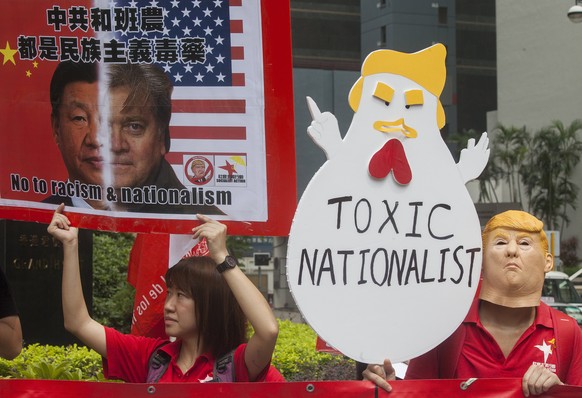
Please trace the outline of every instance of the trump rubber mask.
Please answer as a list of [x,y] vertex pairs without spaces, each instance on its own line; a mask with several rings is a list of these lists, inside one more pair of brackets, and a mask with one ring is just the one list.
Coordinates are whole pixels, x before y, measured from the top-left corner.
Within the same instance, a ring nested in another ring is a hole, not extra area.
[[510,210],[495,216],[488,222],[483,232],[483,263],[482,272],[483,278],[480,293],[480,299],[499,305],[513,308],[539,306],[545,274],[553,268],[553,260],[551,255],[548,251],[548,244],[542,222],[528,213],[521,211]]

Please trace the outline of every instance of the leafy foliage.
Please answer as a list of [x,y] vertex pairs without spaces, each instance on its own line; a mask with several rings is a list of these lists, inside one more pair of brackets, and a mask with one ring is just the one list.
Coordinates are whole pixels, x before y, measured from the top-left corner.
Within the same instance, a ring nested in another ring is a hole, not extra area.
[[545,221],[546,228],[554,230],[562,230],[570,221],[567,213],[567,209],[575,209],[578,195],[579,187],[571,179],[574,170],[580,160],[582,153],[582,142],[578,137],[578,132],[582,130],[582,120],[574,120],[570,126],[565,126],[559,121],[553,121],[551,125],[542,129],[535,134],[528,152],[528,161],[521,171],[523,180],[529,200],[529,211]]
[[509,127],[499,125],[496,129],[497,133],[493,142],[491,163],[494,165],[496,173],[498,173],[497,178],[504,181],[509,188],[510,198],[511,202],[522,202],[521,191],[520,170],[522,170],[527,151],[526,145],[530,138],[525,126],[518,128],[513,126]]
[[279,321],[280,331],[272,362],[275,367],[281,372],[287,381],[345,380],[355,380],[356,373],[354,361],[345,357],[316,351],[315,348],[317,335],[307,324],[294,323],[287,320]]
[[242,259],[248,252],[252,251],[251,249],[250,236],[233,236],[229,235],[227,238],[227,247],[230,254],[237,258],[241,267],[244,268],[245,265]]
[[93,267],[93,316],[98,322],[112,327],[125,333],[130,332],[133,305],[135,290],[127,281],[127,274],[129,255],[135,238],[132,234],[96,232],[94,236]]
[[[582,128],[582,119],[576,119],[568,127],[560,121],[555,121],[531,135],[524,126],[520,127],[499,125],[493,132],[490,143],[491,150],[490,159],[485,169],[479,178],[480,193],[479,202],[499,202],[495,189],[501,180],[508,189],[509,201],[520,203],[522,207],[544,221],[547,229],[563,231],[570,221],[567,211],[576,209],[579,187],[572,179],[573,173],[582,156],[582,142],[578,135]],[[465,148],[469,139],[478,139],[478,133],[473,130],[469,130],[452,135],[450,139],[459,150]]]
[[71,380],[103,380],[101,368],[101,357],[94,351],[87,348],[74,345],[63,347],[46,345],[32,344],[25,347],[19,356],[11,361],[0,358],[0,377],[32,379]]

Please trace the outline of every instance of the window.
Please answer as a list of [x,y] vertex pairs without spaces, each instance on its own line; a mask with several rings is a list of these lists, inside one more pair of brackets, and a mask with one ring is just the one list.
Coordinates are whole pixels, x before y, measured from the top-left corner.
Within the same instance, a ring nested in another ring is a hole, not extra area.
[[380,31],[380,37],[378,43],[377,42],[378,47],[384,47],[386,44],[386,37],[387,33],[386,32],[386,26],[381,26]]
[[442,25],[447,25],[448,19],[448,8],[439,6],[438,9],[438,23]]

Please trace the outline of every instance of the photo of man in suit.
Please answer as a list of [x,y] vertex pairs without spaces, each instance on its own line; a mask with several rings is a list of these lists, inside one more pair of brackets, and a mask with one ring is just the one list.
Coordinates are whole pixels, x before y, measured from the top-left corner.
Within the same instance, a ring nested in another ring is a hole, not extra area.
[[[108,65],[101,75],[107,78],[107,93],[99,93],[99,65],[66,61],[58,65],[51,82],[52,128],[55,141],[60,151],[69,175],[69,181],[76,181],[90,187],[101,186],[105,192],[109,186],[113,188],[116,200],[109,200],[105,194],[98,200],[56,195],[46,198],[47,203],[64,203],[70,206],[143,213],[182,214],[225,214],[214,205],[198,204],[162,203],[146,200],[127,200],[121,191],[136,188],[179,191],[187,189],[179,179],[165,157],[170,148],[170,122],[172,111],[171,98],[173,87],[167,75],[158,66],[147,64],[124,64]],[[102,98],[108,98],[109,107],[100,106],[103,102]]]

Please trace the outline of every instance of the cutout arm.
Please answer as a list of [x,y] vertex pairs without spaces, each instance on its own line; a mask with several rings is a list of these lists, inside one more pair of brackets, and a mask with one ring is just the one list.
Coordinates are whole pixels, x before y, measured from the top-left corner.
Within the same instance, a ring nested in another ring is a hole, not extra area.
[[490,155],[489,140],[486,131],[481,136],[476,144],[473,138],[468,141],[467,147],[462,150],[460,154],[460,158],[457,164],[458,169],[465,184],[470,181],[478,178],[486,166]]
[[313,120],[307,130],[308,133],[312,139],[325,153],[328,160],[330,160],[339,150],[343,141],[342,140],[337,119],[332,113],[328,112],[321,113],[317,105],[313,99],[308,96],[307,98],[307,104]]

